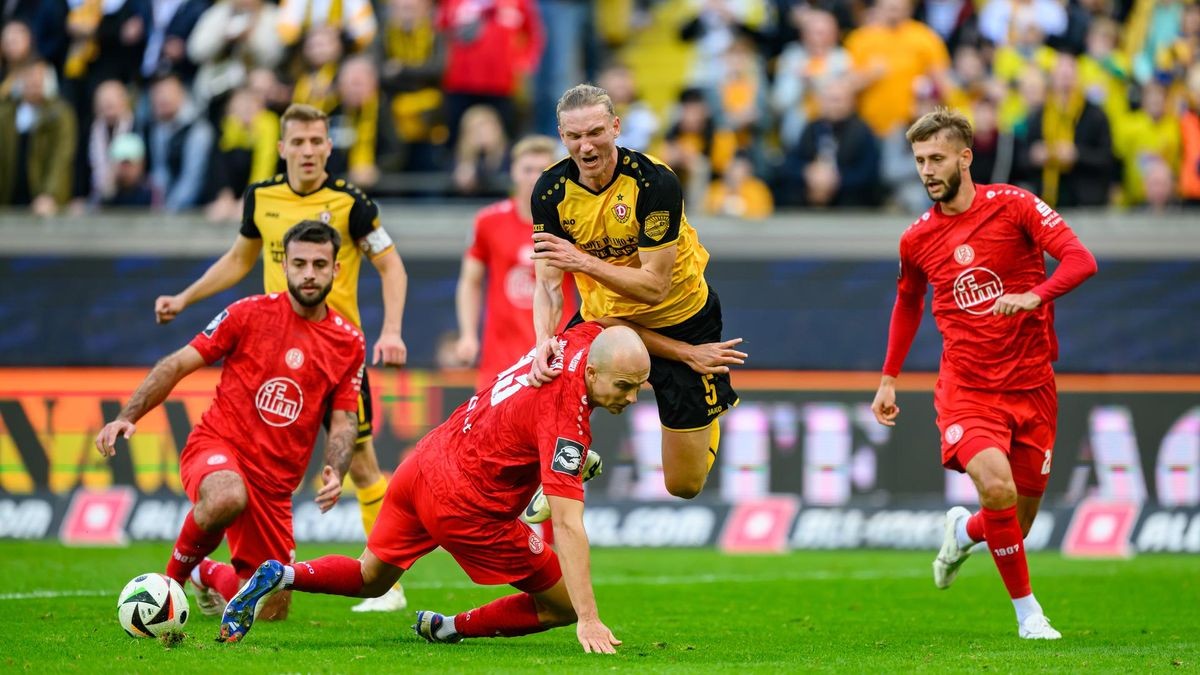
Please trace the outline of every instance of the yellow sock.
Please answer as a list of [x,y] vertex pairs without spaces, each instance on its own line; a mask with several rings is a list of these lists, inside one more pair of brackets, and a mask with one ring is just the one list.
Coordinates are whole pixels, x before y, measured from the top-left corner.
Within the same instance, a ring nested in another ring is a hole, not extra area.
[[369,535],[379,515],[388,483],[386,477],[381,476],[378,481],[367,487],[358,489],[357,496],[360,506],[362,521],[365,532]]
[[708,455],[706,459],[706,471],[710,472],[716,460],[720,438],[720,427],[719,420],[714,420],[711,426],[710,438],[708,451]]

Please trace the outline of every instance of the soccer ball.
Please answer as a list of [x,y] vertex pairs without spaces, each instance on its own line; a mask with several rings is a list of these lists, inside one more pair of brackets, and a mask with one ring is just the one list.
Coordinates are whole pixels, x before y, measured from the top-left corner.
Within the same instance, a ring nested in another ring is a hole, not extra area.
[[117,605],[119,622],[124,630],[133,637],[156,637],[170,630],[179,630],[186,624],[190,611],[189,603],[182,587],[174,580],[162,574],[149,573],[139,575],[129,582],[120,593]]

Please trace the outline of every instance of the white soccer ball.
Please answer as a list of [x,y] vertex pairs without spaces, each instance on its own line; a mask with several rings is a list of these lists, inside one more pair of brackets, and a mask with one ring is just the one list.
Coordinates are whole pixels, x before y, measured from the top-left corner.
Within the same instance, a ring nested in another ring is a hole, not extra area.
[[168,631],[181,629],[187,622],[190,612],[189,602],[183,589],[174,579],[158,573],[146,573],[136,577],[127,584],[119,595],[117,606],[120,625],[132,637],[156,637]]

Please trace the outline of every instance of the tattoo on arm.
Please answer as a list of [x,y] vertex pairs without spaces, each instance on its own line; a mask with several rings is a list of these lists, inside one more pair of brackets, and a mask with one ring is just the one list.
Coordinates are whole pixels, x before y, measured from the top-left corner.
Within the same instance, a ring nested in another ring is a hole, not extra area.
[[342,424],[331,424],[325,456],[325,463],[337,470],[341,475],[346,476],[357,440],[358,417],[355,412],[343,411],[335,411],[335,417],[340,414],[344,420]]

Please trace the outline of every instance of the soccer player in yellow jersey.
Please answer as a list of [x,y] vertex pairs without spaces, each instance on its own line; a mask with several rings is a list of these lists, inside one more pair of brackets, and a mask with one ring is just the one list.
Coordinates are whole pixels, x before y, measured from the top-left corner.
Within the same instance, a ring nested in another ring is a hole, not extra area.
[[718,297],[705,281],[704,272],[709,257],[683,212],[682,186],[673,171],[655,158],[615,145],[621,125],[606,90],[584,83],[565,92],[557,106],[560,137],[570,156],[547,169],[536,184],[531,203],[537,284],[534,299],[534,319],[539,351],[532,374],[534,381],[546,381],[556,373],[548,365],[558,342],[550,339],[562,312],[560,286],[565,272],[573,272],[583,302],[575,321],[620,318],[679,342],[645,339],[653,361],[649,380],[654,389],[663,431],[662,457],[667,491],[676,496],[690,499],[701,492],[716,456],[719,438],[718,417],[738,403],[726,366],[708,366],[689,345],[709,345],[728,363],[740,363],[746,355],[732,349],[740,340],[721,341],[722,320]]
[[[406,269],[387,232],[380,226],[378,206],[350,182],[331,178],[325,168],[332,149],[327,116],[309,105],[295,104],[287,109],[281,119],[280,155],[286,163],[286,173],[249,186],[245,192],[242,226],[233,246],[191,285],[178,295],[158,297],[154,306],[158,323],[170,322],[189,305],[233,286],[248,274],[262,252],[263,258],[265,292],[287,292],[282,266],[283,236],[289,227],[304,219],[323,221],[341,233],[342,245],[336,256],[341,268],[327,301],[336,311],[361,327],[357,300],[358,272],[365,257],[381,275],[384,310],[383,329],[373,348],[372,365],[403,366],[408,354],[400,333],[407,286]],[[379,467],[372,441],[372,414],[367,377],[364,370],[359,416],[359,434],[349,473],[356,487],[365,530],[369,533],[378,515],[388,482]],[[357,611],[395,611],[407,605],[402,591],[398,585],[386,595],[368,600],[353,608]]]

